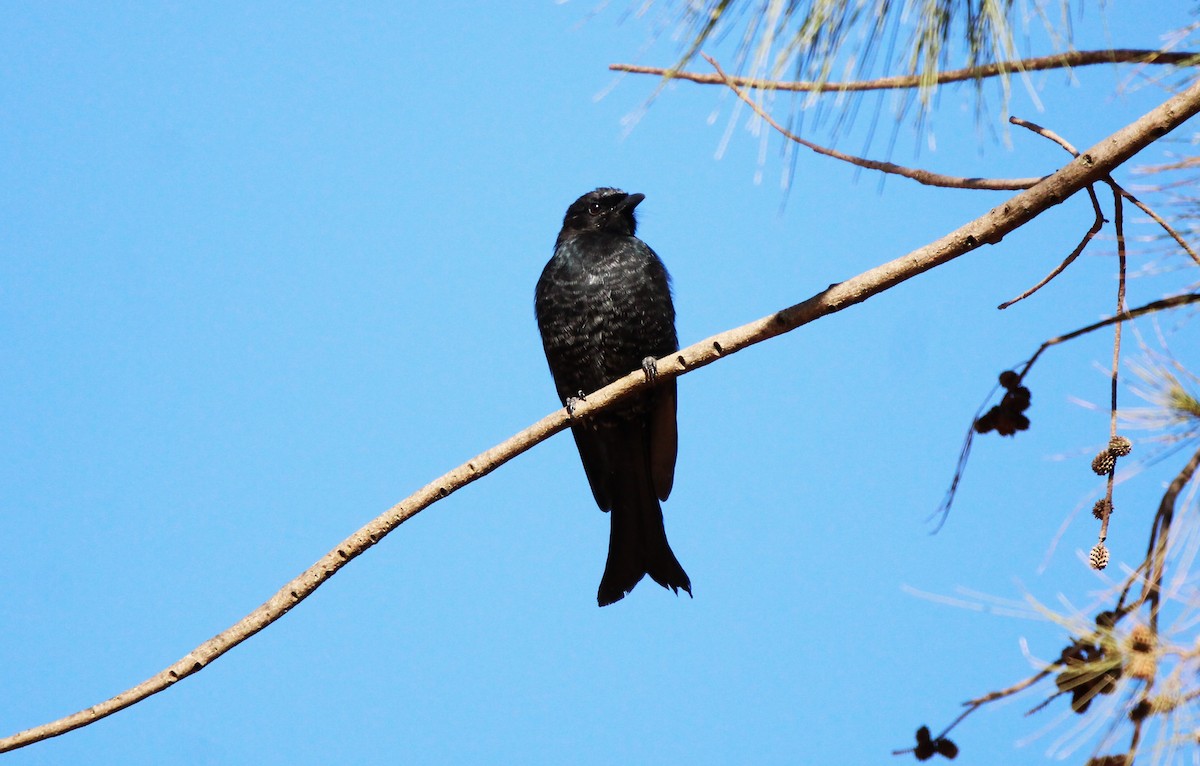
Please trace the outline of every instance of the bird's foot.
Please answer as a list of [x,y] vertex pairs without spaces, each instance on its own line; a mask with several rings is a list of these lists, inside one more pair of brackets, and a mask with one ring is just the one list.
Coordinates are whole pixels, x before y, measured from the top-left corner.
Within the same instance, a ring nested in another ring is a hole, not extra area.
[[569,417],[574,417],[575,410],[581,402],[585,402],[586,398],[583,391],[581,390],[577,392],[577,396],[569,396],[564,403]]
[[647,382],[652,383],[655,381],[658,375],[657,368],[657,361],[655,357],[651,356],[647,356],[642,361],[641,366],[646,378]]

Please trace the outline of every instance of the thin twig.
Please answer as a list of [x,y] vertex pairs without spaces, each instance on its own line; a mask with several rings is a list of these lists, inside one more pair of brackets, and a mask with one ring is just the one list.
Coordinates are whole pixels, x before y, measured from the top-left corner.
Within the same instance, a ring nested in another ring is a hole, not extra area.
[[1116,323],[1136,318],[1144,315],[1193,303],[1200,302],[1200,293],[1187,293],[1153,301],[1140,307],[1106,318],[1064,334],[1050,339],[1041,344],[1029,360],[1021,366],[1020,378],[1022,379],[1035,362],[1045,350],[1053,346]]
[[[1181,235],[1153,210],[1109,177],[1108,183],[1116,188],[1123,197],[1131,202],[1148,215],[1167,232],[1196,263],[1200,266],[1200,256],[1188,244]],[[1052,131],[1036,124],[1016,117],[1010,117],[1010,123],[1025,127],[1057,143],[1073,155],[1077,157],[1079,153],[1070,143]]]
[[[973,709],[985,704],[1007,697],[1025,690],[1044,678],[1052,674],[1057,665],[1052,665],[1035,674],[1005,689],[992,692],[982,696],[962,703],[966,706]],[[944,730],[948,732],[950,727]]]
[[1027,129],[1052,141],[1060,146],[1074,157],[1079,157],[1079,152],[1072,144],[1052,130],[1040,125],[1016,116],[1010,116],[1009,121],[1011,123]]
[[[1114,225],[1116,233],[1118,256],[1118,283],[1116,313],[1118,317],[1126,312],[1125,300],[1127,259],[1122,199],[1119,188],[1109,178],[1113,193],[1114,209]],[[1121,341],[1123,322],[1118,320],[1114,325],[1114,335],[1111,371],[1110,432],[1110,445],[1117,434],[1117,418]],[[1115,477],[1116,464],[1115,459],[1109,469],[1106,481],[1105,501],[1101,515],[1101,528],[1099,532],[1099,541],[1102,545],[1106,540],[1113,506],[1112,499]],[[1156,631],[1156,613],[1152,613],[1151,628]]]
[[958,487],[965,473],[965,469],[969,461],[975,433],[975,424],[981,416],[997,387],[993,388],[973,417],[971,422],[967,429],[953,476],[952,481],[936,510],[930,515],[929,519],[939,518],[931,534],[939,533],[947,520],[957,492]]
[[1045,178],[988,179],[951,176],[920,169],[909,168],[889,162],[872,160],[851,155],[813,143],[791,132],[778,123],[725,73],[716,60],[704,53],[704,58],[712,65],[725,84],[761,118],[784,137],[813,151],[861,167],[908,178],[922,184],[936,187],[981,190],[1018,190],[1027,189]]
[[1157,165],[1140,166],[1132,171],[1134,174],[1143,175],[1155,174],[1175,170],[1189,169],[1200,166],[1200,156],[1190,156],[1176,162]]
[[[1152,313],[1194,303],[1200,302],[1200,293],[1189,293],[1155,301],[1119,315],[1107,318],[1044,342],[1026,362],[1019,366],[1018,383],[1022,382],[1034,363],[1046,349],[1118,322],[1128,320]],[[986,408],[997,387],[993,387],[973,416],[963,443],[952,481],[941,503],[930,518],[941,515],[942,517],[934,531],[940,530],[953,504],[959,484],[964,473],[973,442],[975,423]]]
[[1126,190],[1120,187],[1121,195],[1148,215],[1173,238],[1188,255],[1200,266],[1200,255],[1186,242],[1182,236],[1152,209]]
[[1184,488],[1191,480],[1200,466],[1200,450],[1197,450],[1188,462],[1172,481],[1165,492],[1156,515],[1148,558],[1151,562],[1149,576],[1144,584],[1141,601],[1149,601],[1151,605],[1151,618],[1152,628],[1157,633],[1156,623],[1162,589],[1162,581],[1165,569],[1170,527],[1173,520],[1177,498]]
[[[1092,162],[1072,161],[1034,187],[1017,194],[999,206],[928,245],[831,287],[796,305],[694,344],[657,362],[658,377],[668,379],[712,363],[718,359],[864,301],[907,280],[987,244],[1000,242],[1005,236],[1103,176],[1200,111],[1200,81],[1088,150]],[[0,753],[13,750],[81,727],[129,707],[195,673],[286,614],[345,566],[421,510],[485,475],[570,425],[571,419],[560,409],[505,441],[442,476],[372,520],[283,587],[265,603],[158,674],[108,700],[65,717],[0,739]],[[575,409],[577,418],[611,407],[646,387],[646,375],[639,369],[591,394]]]
[[1042,288],[1063,271],[1077,258],[1102,228],[1105,220],[1093,187],[1089,186],[1086,190],[1092,203],[1095,215],[1093,223],[1074,250],[1054,269],[1044,277],[1041,281],[1014,298],[999,304],[998,309],[1003,310],[1029,297]]
[[1143,582],[1143,570],[1149,571],[1150,561],[1150,553],[1154,548],[1155,534],[1154,530],[1157,526],[1157,519],[1152,525],[1152,531],[1147,556],[1129,575],[1126,579],[1114,610],[1119,615],[1131,612],[1139,607],[1144,600],[1144,596],[1131,606],[1125,606],[1125,601],[1132,587],[1139,582]]
[[[966,709],[932,739],[936,740],[944,738],[959,724],[971,714],[987,703],[1013,695],[1026,689],[1051,674],[1053,666],[1043,670],[1024,680],[1005,689],[996,691],[975,699],[963,703]],[[891,751],[893,755],[901,755],[913,752],[912,748]]]
[[[1138,752],[1138,748],[1142,737],[1143,726],[1147,720],[1143,718],[1133,721],[1130,743],[1125,758],[1126,763],[1130,764],[1134,763]],[[1116,722],[1115,720],[1112,725],[1115,729]]]
[[[1018,296],[999,305],[998,309],[1003,310],[1029,297],[1046,285],[1076,259],[1101,229],[1105,220],[1093,187],[1089,186],[1087,190],[1092,203],[1095,216],[1093,223],[1074,250],[1054,269],[1039,282]],[[1053,131],[1030,121],[1013,116],[1009,122],[1032,131],[1058,144],[1074,157],[1078,157],[1079,153],[1071,144]]]
[[[1002,62],[939,73],[931,82],[939,84],[982,79],[1023,71],[1027,72],[1113,63],[1135,63],[1182,66],[1194,66],[1200,58],[1200,53],[1182,52],[1167,52],[1145,49],[1113,49],[1109,50],[1071,51],[1049,56]],[[732,84],[753,89],[799,92],[845,92],[916,88],[931,84],[920,75],[905,75],[862,81],[828,82],[806,81],[779,81],[737,76],[732,79]],[[655,75],[670,79],[686,80],[700,84],[729,84],[727,78],[716,75],[629,64],[610,64],[610,71]]]

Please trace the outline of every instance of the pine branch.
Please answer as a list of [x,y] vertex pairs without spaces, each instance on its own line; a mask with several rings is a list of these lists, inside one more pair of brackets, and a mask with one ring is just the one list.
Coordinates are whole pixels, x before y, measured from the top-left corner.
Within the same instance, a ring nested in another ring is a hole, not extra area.
[[737,76],[726,79],[717,74],[677,71],[671,69],[619,63],[608,65],[611,71],[653,75],[669,79],[683,80],[701,84],[730,84],[753,89],[795,92],[855,92],[885,90],[903,90],[964,81],[974,81],[1021,72],[1029,72],[1107,64],[1130,63],[1190,67],[1200,63],[1200,52],[1169,52],[1146,49],[1106,49],[1085,51],[1070,51],[1053,55],[1001,62],[940,72],[931,80],[919,75],[892,76],[868,80],[835,82],[770,80]]

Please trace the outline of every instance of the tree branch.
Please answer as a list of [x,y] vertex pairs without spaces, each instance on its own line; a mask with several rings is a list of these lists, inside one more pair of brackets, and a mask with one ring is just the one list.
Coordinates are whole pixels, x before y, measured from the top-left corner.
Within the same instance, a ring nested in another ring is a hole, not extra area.
[[[1029,360],[1021,365],[1018,382],[1023,381],[1036,360],[1050,347],[1116,323],[1133,319],[1144,315],[1193,303],[1200,302],[1200,293],[1188,293],[1158,300],[1093,323],[1060,336],[1054,337],[1041,344]],[[939,531],[950,511],[971,453],[975,432],[975,425],[987,407],[999,386],[997,384],[986,396],[972,417],[966,432],[952,480],[941,502],[930,518],[942,517],[933,532]],[[1111,496],[1109,501],[1111,509]]]
[[[657,362],[659,376],[675,378],[744,348],[795,329],[818,318],[840,311],[984,245],[999,243],[1004,236],[1099,179],[1200,110],[1200,81],[1104,140],[1038,184],[934,242],[827,289],[797,305],[694,344]],[[243,619],[192,650],[184,658],[140,684],[108,700],[58,720],[0,739],[0,752],[9,751],[82,727],[130,706],[203,669],[208,664],[286,614],[351,561],[417,513],[460,488],[476,480],[570,425],[570,417],[561,409],[435,480],[356,531]],[[644,373],[639,369],[592,394],[576,408],[576,417],[584,417],[611,406],[646,386]]]
[[1133,319],[1150,313],[1178,307],[1200,301],[1200,293],[1186,293],[1154,301],[1139,307],[1098,321],[1064,334],[1045,341],[1021,368],[1020,376],[1022,380],[1034,363],[1045,350],[1053,346],[1116,323]]
[[777,122],[757,103],[726,74],[716,60],[704,53],[704,58],[713,66],[721,82],[725,84],[761,118],[784,137],[817,153],[861,167],[908,178],[922,184],[937,187],[982,190],[1004,190],[1008,191],[1027,189],[1043,179],[1035,177],[1011,179],[970,178],[945,175],[926,170],[910,168],[885,161],[869,160],[816,144],[792,133]]
[[1122,188],[1117,186],[1118,190],[1123,197],[1132,203],[1145,213],[1171,236],[1199,267],[1200,265],[1200,257],[1177,231],[1151,208]]
[[[1088,186],[1087,190],[1095,215],[1094,222],[1075,249],[1054,269],[1038,283],[1018,296],[999,305],[998,309],[1003,310],[1029,297],[1047,284],[1073,262],[1101,229],[1105,221],[1098,199],[1092,186]],[[1079,153],[1071,144],[1051,130],[1021,118],[1013,116],[1009,118],[1010,123],[1023,127],[1056,143],[1074,157],[1078,157]]]
[[[1110,50],[1070,51],[1055,55],[1003,62],[939,73],[933,82],[940,84],[987,78],[1023,71],[1027,72],[1113,63],[1137,63],[1161,65],[1193,66],[1200,62],[1200,53],[1188,52],[1168,52],[1144,49],[1112,49]],[[930,84],[919,75],[905,75],[862,81],[829,82],[807,81],[781,81],[742,77],[731,77],[733,84],[754,89],[800,92],[848,92],[903,89],[909,89]],[[608,66],[611,71],[653,75],[703,84],[726,84],[724,79],[717,75],[680,71],[664,68],[619,63]]]

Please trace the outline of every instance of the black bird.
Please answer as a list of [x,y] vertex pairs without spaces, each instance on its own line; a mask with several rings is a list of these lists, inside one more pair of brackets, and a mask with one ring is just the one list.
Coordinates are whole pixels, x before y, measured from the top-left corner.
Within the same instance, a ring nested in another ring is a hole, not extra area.
[[[560,400],[571,410],[578,398],[640,368],[653,379],[655,360],[678,350],[668,272],[655,252],[636,236],[635,208],[645,197],[612,188],[599,188],[580,197],[568,209],[551,258],[536,285],[535,311],[546,355]],[[677,451],[676,383],[673,378],[640,393],[615,408],[574,424],[572,430],[594,498],[601,509],[610,512],[611,529],[607,562],[597,595],[601,607],[622,599],[647,574],[663,587],[691,592],[690,580],[668,545],[660,504],[671,492]]]

